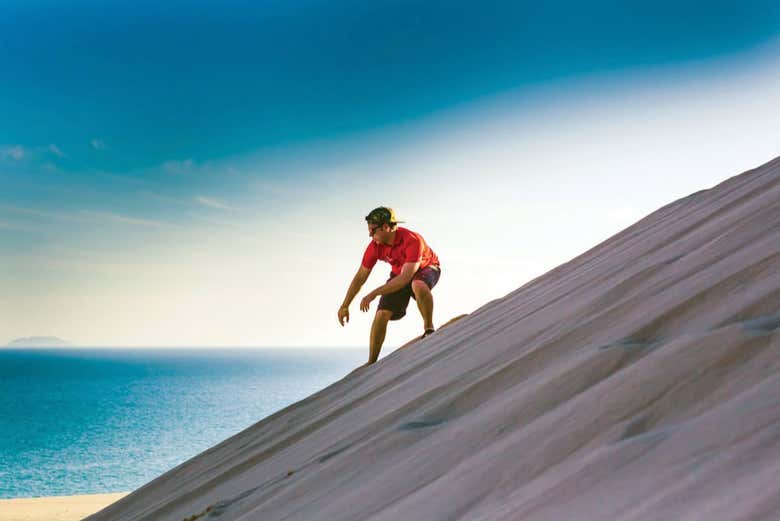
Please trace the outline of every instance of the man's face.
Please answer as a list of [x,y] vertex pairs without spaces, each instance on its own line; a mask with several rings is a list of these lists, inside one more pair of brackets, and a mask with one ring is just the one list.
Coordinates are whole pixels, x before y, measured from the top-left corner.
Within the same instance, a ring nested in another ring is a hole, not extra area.
[[369,235],[378,245],[384,242],[386,230],[385,229],[386,225],[378,225],[369,223],[368,226]]

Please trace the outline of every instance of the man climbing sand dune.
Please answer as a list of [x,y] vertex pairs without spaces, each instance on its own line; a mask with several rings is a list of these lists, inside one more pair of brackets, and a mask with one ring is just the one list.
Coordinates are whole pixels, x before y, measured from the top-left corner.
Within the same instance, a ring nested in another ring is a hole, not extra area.
[[367,313],[371,303],[377,296],[381,296],[371,329],[369,359],[366,365],[371,365],[377,361],[385,336],[387,324],[390,320],[398,320],[405,316],[410,297],[415,299],[424,323],[423,339],[435,331],[433,324],[433,297],[431,291],[438,281],[441,273],[439,259],[420,234],[396,225],[404,221],[398,221],[393,210],[387,207],[377,207],[365,217],[371,242],[365,250],[361,264],[349,287],[345,298],[338,312],[338,320],[341,325],[349,321],[349,306],[367,279],[378,259],[391,264],[391,275],[386,283],[370,292],[361,301],[360,310]]

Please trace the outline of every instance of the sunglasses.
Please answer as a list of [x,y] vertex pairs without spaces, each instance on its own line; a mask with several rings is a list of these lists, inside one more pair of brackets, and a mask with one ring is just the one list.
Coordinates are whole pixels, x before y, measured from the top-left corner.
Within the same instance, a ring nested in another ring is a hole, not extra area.
[[372,236],[373,236],[377,230],[382,228],[383,227],[383,223],[382,225],[375,225],[370,228],[371,237]]

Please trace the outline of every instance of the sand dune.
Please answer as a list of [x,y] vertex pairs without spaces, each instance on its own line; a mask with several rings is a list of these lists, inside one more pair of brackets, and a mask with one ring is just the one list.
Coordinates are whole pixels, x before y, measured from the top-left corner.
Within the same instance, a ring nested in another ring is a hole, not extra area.
[[780,157],[770,163],[668,205],[582,255],[403,350],[266,419],[187,462],[89,518],[93,521],[211,519],[244,521],[301,520],[354,521],[443,520],[778,520],[780,513]]

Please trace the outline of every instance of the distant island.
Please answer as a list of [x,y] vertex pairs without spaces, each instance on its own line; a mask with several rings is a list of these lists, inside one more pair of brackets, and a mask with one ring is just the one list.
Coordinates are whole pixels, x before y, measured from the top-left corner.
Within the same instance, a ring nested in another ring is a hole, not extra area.
[[72,344],[62,339],[55,337],[45,337],[29,337],[16,339],[6,344],[6,347],[72,347]]

